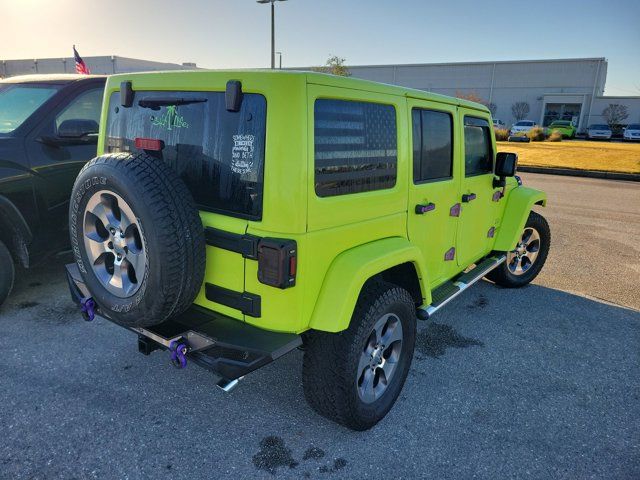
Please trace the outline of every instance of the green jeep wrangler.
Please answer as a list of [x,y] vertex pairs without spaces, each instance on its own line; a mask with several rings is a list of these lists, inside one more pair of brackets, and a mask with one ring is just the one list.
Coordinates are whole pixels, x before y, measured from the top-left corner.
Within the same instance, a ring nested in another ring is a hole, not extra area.
[[298,347],[304,351],[303,380],[306,399],[317,412],[354,430],[373,427],[391,409],[403,386],[413,357],[417,319],[425,320],[483,276],[504,287],[524,286],[537,276],[546,259],[550,241],[549,224],[531,208],[546,203],[545,193],[523,186],[515,175],[517,155],[497,152],[490,113],[483,105],[416,90],[309,72],[242,71],[201,71],[115,75],[107,80],[98,145],[98,156],[86,165],[75,182],[70,209],[70,232],[76,263],[66,266],[70,289],[87,321],[98,315],[136,332],[141,353],[167,349],[175,367],[184,367],[188,359],[215,372],[221,388],[231,390],[243,376]]

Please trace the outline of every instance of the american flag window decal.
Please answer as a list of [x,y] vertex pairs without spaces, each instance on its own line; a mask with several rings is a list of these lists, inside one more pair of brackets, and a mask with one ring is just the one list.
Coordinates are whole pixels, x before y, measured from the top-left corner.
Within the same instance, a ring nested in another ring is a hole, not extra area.
[[314,108],[315,186],[317,196],[324,197],[390,188],[395,185],[397,165],[397,133],[396,114],[394,106],[368,102],[325,99],[317,99]]

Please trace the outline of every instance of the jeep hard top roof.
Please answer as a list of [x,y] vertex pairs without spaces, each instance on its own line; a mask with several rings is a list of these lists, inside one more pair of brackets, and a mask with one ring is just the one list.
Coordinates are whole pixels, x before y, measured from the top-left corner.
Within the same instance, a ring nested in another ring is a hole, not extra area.
[[[119,88],[121,82],[128,80],[144,79],[146,84],[152,84],[158,81],[158,88],[174,81],[181,84],[192,84],[196,81],[203,81],[208,78],[223,77],[231,80],[234,74],[239,76],[248,75],[263,75],[267,78],[287,76],[292,77],[306,77],[306,84],[313,84],[331,86],[413,98],[467,107],[485,112],[489,112],[488,108],[481,104],[462,99],[411,88],[353,78],[308,71],[257,69],[208,70],[201,69],[192,71],[168,71],[146,72],[119,74],[107,77],[107,90]],[[135,83],[132,88],[136,89]],[[195,88],[196,91],[202,88]]]
[[62,84],[78,81],[93,79],[106,78],[106,75],[94,75],[72,74],[32,74],[28,75],[24,75],[9,77],[4,79],[0,79],[0,83],[6,84],[9,83],[39,83]]

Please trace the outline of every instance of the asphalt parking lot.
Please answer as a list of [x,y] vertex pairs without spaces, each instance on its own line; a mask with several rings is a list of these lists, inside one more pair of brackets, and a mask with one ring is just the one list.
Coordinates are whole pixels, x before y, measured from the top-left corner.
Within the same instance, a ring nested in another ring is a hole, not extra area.
[[14,294],[0,312],[0,427],[0,478],[130,479],[151,478],[432,478],[437,479],[562,478],[640,479],[640,297],[637,286],[640,275],[640,185],[636,183],[524,174],[525,183],[548,190],[550,204],[544,212],[552,225],[552,249],[547,265],[534,284],[519,290],[505,290],[483,281],[427,322],[421,322],[416,355],[407,383],[394,410],[370,432],[354,433],[315,415],[304,401],[301,385],[302,352],[296,351],[246,378],[231,395],[218,390],[210,373],[196,367],[174,370],[163,352],[141,357],[132,334],[104,320],[84,323],[69,299],[61,272],[64,257],[22,276]]

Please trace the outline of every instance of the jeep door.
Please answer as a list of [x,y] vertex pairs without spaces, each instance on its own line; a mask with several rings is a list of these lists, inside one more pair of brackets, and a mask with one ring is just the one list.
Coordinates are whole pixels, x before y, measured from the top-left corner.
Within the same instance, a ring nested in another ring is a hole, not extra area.
[[409,239],[422,250],[426,262],[430,287],[434,288],[458,270],[454,254],[456,231],[458,218],[455,212],[450,211],[458,201],[460,187],[457,162],[460,136],[455,133],[456,105],[408,99],[408,111],[411,128],[411,160],[412,164],[409,182],[408,229]]
[[168,91],[152,87],[148,90],[136,89],[134,105],[122,107],[119,90],[110,94],[105,127],[105,153],[126,152],[138,153],[142,151],[170,165],[182,179],[192,195],[201,217],[207,242],[205,284],[195,301],[199,305],[240,320],[248,316],[260,316],[256,309],[260,308],[259,298],[251,292],[245,292],[245,261],[256,258],[254,237],[247,235],[248,223],[261,220],[263,212],[263,171],[265,151],[267,105],[265,96],[245,89],[239,112],[226,109],[224,86],[227,78],[219,76],[206,85],[216,91],[195,91],[177,84],[175,89]]
[[495,151],[496,147],[490,126],[491,122],[490,113],[461,107],[459,111],[459,135],[463,138],[461,170],[461,194],[458,200],[461,207],[457,239],[457,262],[460,268],[464,268],[478,260],[491,251],[494,240],[494,233],[499,224],[501,203],[496,193],[499,189],[493,189]]

